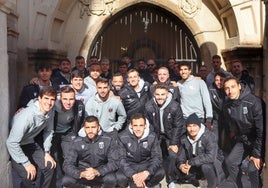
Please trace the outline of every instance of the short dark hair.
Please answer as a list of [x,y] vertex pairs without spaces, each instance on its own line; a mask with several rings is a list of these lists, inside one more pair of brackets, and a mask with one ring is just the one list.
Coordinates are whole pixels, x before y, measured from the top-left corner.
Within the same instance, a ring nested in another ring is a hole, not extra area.
[[212,59],[220,59],[222,58],[218,55],[214,55],[213,54]]
[[71,65],[71,61],[67,58],[65,58],[61,60],[60,63],[60,64],[64,61],[69,62]]
[[51,96],[55,97],[56,100],[57,92],[56,88],[55,88],[51,86],[46,86],[48,87],[43,87],[39,92],[39,97],[41,97],[41,98],[45,95]]
[[186,62],[181,62],[179,66],[179,67],[186,66],[191,70],[191,66],[190,63]]
[[79,55],[75,57],[75,60],[85,59],[83,56]]
[[[101,67],[99,63],[97,62],[93,62],[95,63],[90,64],[89,68],[93,66],[100,66]],[[89,70],[90,72],[90,69]]]
[[46,69],[48,70],[52,70],[52,67],[50,63],[48,62],[41,62],[37,63],[37,64],[35,68],[35,69],[38,74],[38,71]]
[[60,93],[72,93],[70,92],[75,93],[75,90],[70,86],[64,86],[60,89]]
[[98,122],[97,123],[99,126],[99,121],[97,117],[92,115],[91,116],[87,116],[84,121],[84,125],[86,121],[88,123],[94,122]]
[[140,76],[138,70],[134,68],[129,70],[128,69],[127,75],[128,75],[133,72],[137,72],[138,76]]
[[140,118],[144,119],[144,120],[146,123],[146,119],[144,114],[140,113],[135,113],[131,116],[130,121],[132,124],[132,121],[138,119],[142,119]]
[[71,79],[75,78],[76,77],[83,78],[84,80],[84,71],[74,70],[71,72]]
[[239,80],[235,77],[233,76],[226,78],[224,82],[224,84],[229,81],[231,80],[235,80],[237,84],[240,84]]
[[228,77],[222,72],[217,72],[216,74],[215,72],[214,78],[214,80],[216,76],[219,76],[224,78]]
[[129,54],[125,53],[123,53],[121,57],[123,58],[126,57],[130,58]]
[[102,83],[109,84],[109,80],[108,79],[99,77],[96,81],[96,84],[100,83],[98,82]]
[[167,91],[169,91],[167,84],[163,83],[157,83],[159,84],[155,85],[155,92],[156,90],[157,89],[163,89]]
[[122,73],[118,72],[114,73],[116,74],[113,74],[112,78],[115,77],[122,76],[123,77]]

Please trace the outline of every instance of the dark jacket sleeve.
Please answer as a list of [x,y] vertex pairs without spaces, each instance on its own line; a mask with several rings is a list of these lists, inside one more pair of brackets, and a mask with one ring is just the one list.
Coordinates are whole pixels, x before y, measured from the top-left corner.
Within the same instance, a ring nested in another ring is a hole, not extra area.
[[80,147],[77,147],[77,143],[75,142],[74,141],[69,151],[69,153],[66,157],[63,164],[63,169],[66,174],[76,179],[79,179],[80,177],[80,173],[84,170],[79,169],[78,166],[77,162],[78,160],[78,152],[80,152],[76,149]]
[[154,137],[153,143],[151,151],[151,155],[150,164],[148,167],[148,172],[149,170],[150,175],[154,175],[156,172],[160,167],[162,163],[162,152],[161,150],[159,141],[155,135],[153,136],[150,135],[149,137]]
[[256,98],[257,100],[255,104],[255,106],[254,104],[252,110],[254,121],[254,123],[256,127],[256,138],[254,144],[253,142],[252,156],[258,158],[260,158],[261,157],[263,140],[263,118],[262,107],[261,102],[259,98]]
[[[216,140],[215,135],[210,132],[206,132],[208,133],[203,133],[207,135],[205,135],[201,136],[204,138],[201,138],[202,143],[202,147],[203,151],[198,151],[197,156],[189,160],[189,164],[193,166],[199,166],[204,164],[213,163],[214,163],[215,160],[217,155],[217,151],[218,149]],[[197,145],[199,144],[198,142]]]
[[85,107],[82,101],[78,100],[76,100],[75,103],[74,110],[74,114],[75,116],[73,122],[74,120],[73,125],[73,131],[77,136],[79,131],[82,127],[85,116]]
[[126,159],[127,159],[126,152],[127,152],[122,142],[119,139],[118,143],[119,145],[120,157],[121,155],[119,165],[120,168],[123,172],[128,178],[132,178],[132,176],[137,172],[134,169],[133,170],[129,164]]
[[180,106],[179,103],[174,103],[174,110],[172,110],[173,114],[174,114],[172,122],[172,135],[170,143],[170,145],[178,145],[181,138],[184,133],[186,132],[184,122],[182,111]]

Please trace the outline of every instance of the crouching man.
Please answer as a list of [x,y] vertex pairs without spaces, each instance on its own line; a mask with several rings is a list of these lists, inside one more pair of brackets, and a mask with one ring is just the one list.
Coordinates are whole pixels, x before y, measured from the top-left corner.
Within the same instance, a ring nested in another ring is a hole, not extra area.
[[120,162],[120,168],[117,173],[118,185],[123,188],[127,187],[128,182],[130,187],[130,188],[134,188],[139,187],[139,188],[152,187],[156,188],[160,186],[159,182],[164,178],[165,172],[162,166],[162,154],[159,142],[154,132],[150,132],[148,122],[146,125],[146,121],[144,115],[137,113],[132,116],[130,120],[130,125],[126,130],[119,134],[119,143],[122,147],[120,148],[123,153]]
[[[28,106],[19,112],[14,115],[12,123],[12,127],[8,138],[6,142],[9,153],[11,157],[12,167],[18,175],[22,181],[21,181],[20,185],[16,185],[17,182],[14,183],[14,187],[31,187],[34,185],[35,187],[50,188],[50,186],[56,164],[50,153],[51,142],[53,133],[53,126],[54,112],[53,107],[55,103],[56,95],[56,91],[53,87],[49,86],[40,90],[39,94],[38,99],[34,99],[28,103]],[[43,136],[43,139],[40,137],[43,141],[43,150],[41,145],[38,144],[42,142],[36,138],[39,134]]]
[[221,164],[222,164],[217,158],[218,151],[218,147],[215,134],[206,128],[204,124],[200,120],[194,112],[188,117],[186,121],[186,125],[187,133],[181,139],[181,147],[178,154],[178,162],[177,166],[179,169],[181,182],[188,183],[192,184],[197,187],[199,186],[198,177],[203,176],[207,179],[208,184],[208,188],[213,188],[218,187],[225,178],[224,172],[223,172]]
[[113,139],[102,131],[99,124],[97,117],[93,116],[89,116],[85,118],[84,125],[84,129],[86,133],[87,137],[79,137],[74,140],[71,148],[67,156],[64,161],[63,165],[63,169],[65,173],[62,182],[63,186],[68,187],[72,187],[77,188],[81,186],[82,188],[84,185],[91,186],[98,186],[104,188],[112,188],[116,186],[116,180],[114,171],[118,169],[116,162],[117,158],[117,154],[116,145]]

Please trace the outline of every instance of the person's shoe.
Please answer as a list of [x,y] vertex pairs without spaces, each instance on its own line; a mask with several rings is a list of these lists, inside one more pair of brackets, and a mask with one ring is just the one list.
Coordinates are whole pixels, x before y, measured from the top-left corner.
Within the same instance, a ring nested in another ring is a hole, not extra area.
[[189,179],[188,179],[184,181],[184,184],[191,184],[196,187],[200,187],[198,186],[200,185],[198,180],[193,178]]
[[174,182],[170,182],[168,185],[168,188],[176,188],[176,184]]

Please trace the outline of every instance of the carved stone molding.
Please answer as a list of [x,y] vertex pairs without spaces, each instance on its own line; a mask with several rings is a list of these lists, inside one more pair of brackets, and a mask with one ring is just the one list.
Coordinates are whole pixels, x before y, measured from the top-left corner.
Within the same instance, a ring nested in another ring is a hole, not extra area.
[[14,0],[0,0],[0,10],[6,13],[7,14],[8,14],[14,10],[15,10],[16,5],[16,1]]
[[84,18],[83,17],[86,13],[88,16],[95,15],[99,16],[102,15],[110,15],[114,9],[114,4],[112,3],[116,0],[79,0],[82,6],[80,12],[80,18]]
[[202,4],[202,0],[180,0],[178,1],[179,5],[179,8],[184,16],[187,18],[192,18],[198,13],[201,8]]

